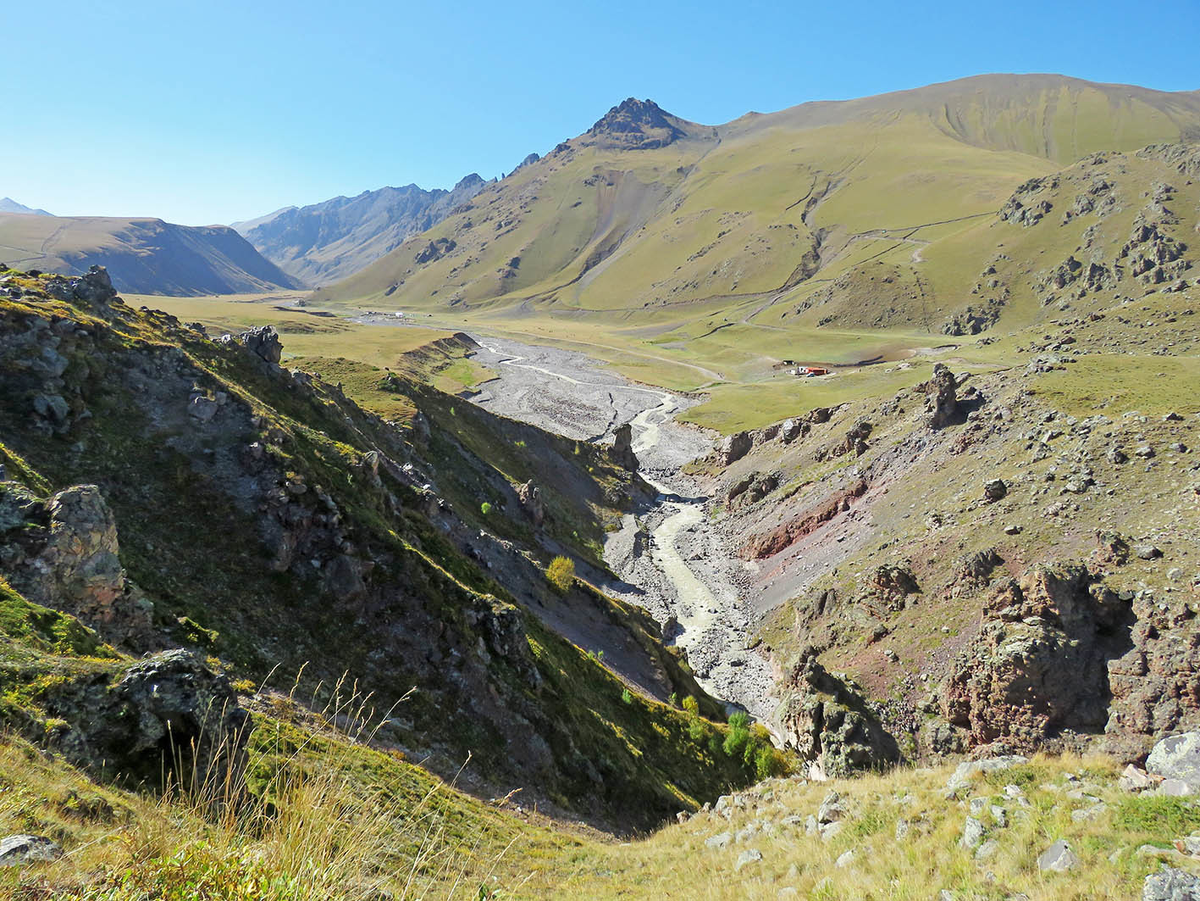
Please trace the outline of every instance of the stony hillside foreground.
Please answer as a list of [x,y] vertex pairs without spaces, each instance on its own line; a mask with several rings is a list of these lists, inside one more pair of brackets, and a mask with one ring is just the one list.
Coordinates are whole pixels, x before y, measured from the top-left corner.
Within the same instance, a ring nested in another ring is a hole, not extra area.
[[[765,427],[733,433],[697,461],[665,437],[684,404],[667,392],[559,367],[550,356],[498,342],[480,357],[523,374],[495,382],[475,403],[431,388],[428,377],[481,347],[464,333],[442,336],[382,370],[346,359],[310,361],[343,382],[284,366],[279,336],[267,327],[224,336],[121,301],[102,268],[73,279],[0,271],[0,721],[1,825],[24,897],[471,897],[1146,898],[1200,897],[1200,658],[1200,516],[1196,148],[1158,144],[1134,153],[1102,153],[1019,185],[996,214],[971,226],[972,301],[938,338],[905,336],[905,350],[811,376],[836,390]],[[618,106],[569,152],[661,152],[714,136],[645,102]],[[874,289],[834,280],[817,305],[782,315],[844,315],[896,288],[884,272]],[[737,684],[774,735],[705,692]],[[532,398],[540,423],[573,418],[579,433],[565,437],[509,418]],[[387,423],[358,404],[398,396],[412,415]],[[431,237],[428,261],[448,259],[455,242]],[[850,378],[874,378],[875,391],[835,389]],[[669,562],[674,595],[648,576]],[[567,394],[537,393],[543,378],[563,380]],[[526,257],[510,260],[506,280],[530,273]],[[639,838],[619,843],[595,827]]]
[[[6,272],[0,302],[0,376],[7,401],[0,411],[4,478],[0,483],[0,568],[7,604],[0,670],[7,727],[100,778],[132,786],[192,770],[236,771],[257,727],[244,706],[294,684],[303,709],[324,710],[338,681],[346,681],[377,710],[371,743],[491,796],[524,790],[523,803],[567,811],[621,828],[646,827],[756,776],[756,760],[723,752],[723,715],[661,639],[654,621],[579,582],[554,589],[544,573],[553,555],[571,555],[585,569],[603,512],[638,490],[633,477],[605,451],[494,417],[392,373],[375,374],[391,391],[407,392],[420,412],[407,432],[363,411],[336,386],[279,365],[281,345],[271,328],[214,339],[164,314],[126,307],[99,268],[76,280]],[[536,484],[532,465],[516,459],[525,447],[537,452]],[[694,697],[692,713],[664,701]]]

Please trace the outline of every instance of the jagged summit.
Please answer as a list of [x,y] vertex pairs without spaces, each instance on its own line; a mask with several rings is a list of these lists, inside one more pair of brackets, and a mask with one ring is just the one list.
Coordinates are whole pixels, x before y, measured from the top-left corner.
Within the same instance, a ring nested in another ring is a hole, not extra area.
[[591,127],[584,137],[584,143],[627,149],[652,149],[666,146],[678,139],[686,136],[682,120],[665,112],[652,100],[638,100],[631,97],[611,109]]
[[486,184],[486,180],[481,177],[478,173],[472,172],[461,179],[457,182],[451,192],[469,189],[477,189]]

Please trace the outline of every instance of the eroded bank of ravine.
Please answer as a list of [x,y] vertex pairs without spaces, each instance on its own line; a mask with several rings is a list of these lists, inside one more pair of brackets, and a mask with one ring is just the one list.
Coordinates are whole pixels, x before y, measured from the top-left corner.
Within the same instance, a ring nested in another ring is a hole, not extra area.
[[710,693],[765,720],[772,711],[770,664],[747,646],[753,633],[750,606],[736,582],[742,563],[728,554],[717,531],[709,527],[704,497],[699,495],[697,483],[681,471],[685,464],[712,450],[713,436],[675,422],[675,416],[696,401],[661,389],[634,384],[576,352],[489,337],[476,339],[481,346],[475,358],[497,374],[472,400],[489,410],[578,440],[603,441],[629,422],[641,477],[658,493],[655,503],[638,515],[626,514],[620,530],[609,535],[604,558],[618,578],[601,587],[612,595],[645,608],[663,625],[664,637],[685,649],[699,681]]

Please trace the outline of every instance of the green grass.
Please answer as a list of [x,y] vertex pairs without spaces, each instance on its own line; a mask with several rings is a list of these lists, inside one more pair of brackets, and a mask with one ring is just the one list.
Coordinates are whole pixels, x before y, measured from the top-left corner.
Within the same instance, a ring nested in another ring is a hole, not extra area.
[[1200,412],[1200,402],[1195,387],[1200,381],[1200,357],[1168,357],[1145,355],[1113,354],[1109,355],[1090,355],[1075,362],[1065,369],[1044,374],[1034,382],[1036,394],[1048,403],[1071,414],[1087,416],[1099,412],[1112,416],[1135,410],[1148,415],[1162,415],[1172,411],[1186,414]]
[[11,640],[38,651],[60,656],[116,658],[115,652],[101,641],[94,632],[69,615],[30,602],[13,590],[4,577],[0,575],[0,631]]

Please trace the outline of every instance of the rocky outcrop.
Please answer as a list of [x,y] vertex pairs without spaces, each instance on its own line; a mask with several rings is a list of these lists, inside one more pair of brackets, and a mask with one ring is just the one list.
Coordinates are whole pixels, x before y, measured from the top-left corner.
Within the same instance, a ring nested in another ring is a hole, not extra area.
[[1128,240],[1118,253],[1118,262],[1143,284],[1160,284],[1178,276],[1185,271],[1187,264],[1182,258],[1187,246],[1163,232],[1158,222],[1149,221],[1143,216],[1139,216],[1134,225]]
[[984,550],[965,555],[959,562],[956,575],[956,585],[963,587],[974,588],[984,587],[989,584],[993,571],[1004,562],[995,548],[989,548]]
[[780,472],[765,473],[753,473],[737,481],[728,491],[726,498],[731,510],[752,505],[763,499],[779,486],[782,476]]
[[816,765],[824,775],[832,777],[845,776],[857,770],[881,767],[900,760],[897,742],[882,726],[877,715],[847,681],[830,674],[818,660],[818,650],[810,645],[800,653],[784,679],[781,700],[774,714],[774,719],[787,747],[794,750],[802,759]]
[[213,787],[235,786],[246,762],[246,745],[251,723],[250,715],[240,707],[227,677],[210,669],[201,658],[185,650],[171,650],[135,662],[111,685],[104,681],[66,682],[44,699],[47,712],[59,722],[48,742],[76,764],[131,785],[160,784],[164,775],[186,783],[194,778],[210,780]]
[[539,527],[543,524],[546,512],[540,489],[531,480],[519,486],[516,491],[518,500],[522,508],[535,527]]
[[877,567],[871,574],[869,586],[873,593],[882,600],[887,609],[895,611],[904,609],[907,604],[907,596],[920,593],[920,588],[914,575],[907,565],[884,564]]
[[453,239],[442,237],[433,240],[427,243],[426,247],[415,255],[414,262],[419,265],[435,262],[454,250],[457,245]]
[[752,536],[743,549],[743,554],[751,559],[764,559],[782,551],[809,534],[842,512],[850,509],[854,501],[866,493],[868,487],[865,481],[859,480],[846,487],[836,491],[828,498],[809,511],[766,533]]
[[925,408],[928,427],[935,430],[943,428],[955,421],[958,413],[957,382],[952,372],[943,363],[935,363],[933,370],[933,376],[926,385],[926,401]]
[[979,334],[994,326],[1000,317],[1007,298],[989,298],[978,305],[969,305],[948,317],[941,327],[941,333],[953,337]]
[[726,436],[717,447],[716,452],[719,462],[724,466],[730,465],[746,456],[754,446],[753,436],[751,432],[743,431]]
[[632,447],[632,427],[630,423],[625,423],[617,428],[614,435],[614,442],[612,448],[612,458],[620,466],[630,472],[636,472],[640,466]]
[[83,276],[70,278],[55,276],[48,280],[46,286],[47,293],[59,300],[80,302],[92,307],[108,307],[118,296],[105,266],[93,265]]
[[592,144],[606,148],[633,149],[653,149],[667,146],[686,134],[680,127],[681,121],[667,114],[653,101],[629,98],[610,109],[606,115],[596,122],[581,139],[585,145]]
[[1108,661],[1127,651],[1132,617],[1128,604],[1092,576],[1086,568],[1077,565],[1035,566],[1019,584],[1011,581],[990,600],[979,635],[957,659],[943,691],[942,710],[949,722],[966,730],[971,745],[983,745],[1000,740],[1016,748],[1032,748],[1062,730],[1099,731],[1107,722],[1110,696]]
[[238,334],[237,338],[244,346],[266,362],[277,365],[280,361],[282,354],[282,344],[275,328],[269,325],[256,327]]
[[1156,738],[1186,729],[1200,729],[1200,687],[1195,676],[1200,670],[1200,629],[1193,611],[1194,603],[1182,598],[1160,596],[1148,591],[1140,591],[1133,594],[1131,606],[1136,619],[1130,633],[1132,647],[1109,663],[1109,681],[1113,699],[1106,729],[1108,750],[1126,761],[1139,760]]
[[1058,187],[1059,181],[1057,176],[1031,179],[1019,186],[1000,210],[999,215],[1000,220],[1027,227],[1036,225],[1053,209],[1053,205],[1047,197],[1042,196],[1042,191],[1052,191]]
[[864,420],[855,424],[845,435],[842,442],[834,446],[830,452],[830,456],[835,457],[843,456],[852,452],[857,456],[861,456],[869,447],[867,441],[873,430],[873,424]]
[[128,587],[120,561],[116,521],[98,487],[89,485],[72,487],[43,500],[10,482],[0,486],[0,567],[15,589],[33,602],[74,615],[103,634],[109,640],[119,642],[143,635],[149,628],[148,610]]

